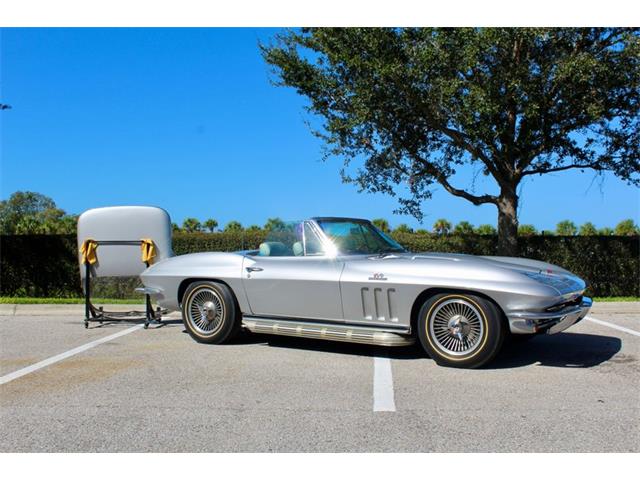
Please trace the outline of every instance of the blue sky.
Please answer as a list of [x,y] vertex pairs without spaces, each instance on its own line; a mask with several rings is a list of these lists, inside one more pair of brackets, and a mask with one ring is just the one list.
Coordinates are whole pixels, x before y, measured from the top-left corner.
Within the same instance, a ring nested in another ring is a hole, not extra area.
[[[145,204],[162,206],[178,224],[186,217],[215,218],[222,225],[233,219],[246,225],[263,224],[268,217],[295,219],[318,215],[338,215],[388,219],[393,226],[403,222],[420,228],[416,219],[392,214],[397,200],[383,195],[359,194],[354,186],[340,183],[340,158],[322,162],[321,144],[310,132],[304,120],[312,120],[303,109],[305,101],[291,89],[272,86],[269,71],[259,54],[258,41],[267,42],[278,29],[1,29],[0,101],[14,108],[0,112],[1,131],[0,198],[5,199],[16,190],[38,191],[52,197],[60,207],[71,213],[106,205]],[[610,175],[595,181],[592,173],[566,172],[528,180],[523,187],[519,223],[532,223],[539,228],[553,228],[557,222],[568,218],[579,224],[590,220],[598,226],[614,226],[620,219],[640,217],[639,191]],[[454,222],[466,219],[474,224],[497,223],[495,206],[476,207],[439,189],[424,206],[426,228],[442,216]],[[456,176],[455,185],[467,188],[473,180],[474,172],[466,169]],[[479,176],[475,181],[476,193],[495,192],[495,185]]]

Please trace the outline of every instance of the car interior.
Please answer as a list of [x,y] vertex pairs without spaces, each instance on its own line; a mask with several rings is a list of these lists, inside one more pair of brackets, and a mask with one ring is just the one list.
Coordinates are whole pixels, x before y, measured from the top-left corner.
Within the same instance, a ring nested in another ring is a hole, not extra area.
[[307,222],[292,225],[293,228],[280,231],[270,232],[269,236],[265,242],[261,243],[258,250],[254,255],[271,257],[282,256],[305,256],[305,241],[306,243],[306,256],[324,255],[324,250],[322,244],[316,233],[311,228]]

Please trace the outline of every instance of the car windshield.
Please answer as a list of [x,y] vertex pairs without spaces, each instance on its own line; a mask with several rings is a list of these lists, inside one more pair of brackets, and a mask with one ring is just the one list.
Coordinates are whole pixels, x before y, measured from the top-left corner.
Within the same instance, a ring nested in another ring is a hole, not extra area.
[[363,220],[329,219],[316,219],[316,221],[326,235],[333,243],[340,253],[348,255],[351,254],[370,254],[379,255],[406,251],[403,247],[379,230],[371,223]]

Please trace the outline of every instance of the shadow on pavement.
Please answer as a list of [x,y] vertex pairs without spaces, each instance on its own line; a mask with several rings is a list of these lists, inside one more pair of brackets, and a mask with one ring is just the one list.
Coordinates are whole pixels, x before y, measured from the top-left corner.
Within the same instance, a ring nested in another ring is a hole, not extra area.
[[[607,361],[621,350],[621,342],[620,338],[601,335],[574,333],[560,333],[553,335],[543,335],[521,343],[505,343],[502,351],[495,360],[483,368],[488,370],[495,369],[514,368],[537,364],[544,366],[571,368],[586,368],[595,366]],[[236,345],[263,344],[276,348],[293,349],[362,356],[382,356],[397,360],[409,360],[429,358],[419,345],[404,347],[387,348],[368,345],[336,342],[283,336],[255,334],[244,332],[227,344]]]
[[506,343],[502,351],[495,360],[484,368],[489,369],[511,368],[524,366],[538,363],[542,366],[573,368],[587,368],[595,366],[607,361],[620,351],[622,342],[619,338],[601,335],[562,332],[554,335],[543,335],[537,336],[526,342]]
[[380,356],[387,357],[393,359],[410,359],[425,358],[426,354],[417,346],[385,348],[372,345],[321,340],[305,338],[259,334],[246,332],[242,333],[226,344],[238,345],[247,344],[264,344],[276,348],[292,349],[333,353],[346,355],[367,356],[371,357]]

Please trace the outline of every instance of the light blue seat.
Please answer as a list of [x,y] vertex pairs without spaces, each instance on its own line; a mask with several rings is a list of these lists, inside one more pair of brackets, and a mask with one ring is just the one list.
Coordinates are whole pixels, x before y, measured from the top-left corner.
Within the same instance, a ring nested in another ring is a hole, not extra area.
[[262,242],[259,247],[259,256],[283,256],[287,255],[287,249],[285,245],[281,242]]

